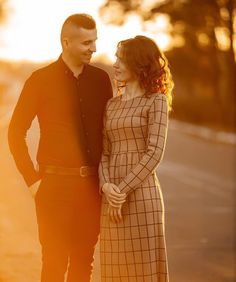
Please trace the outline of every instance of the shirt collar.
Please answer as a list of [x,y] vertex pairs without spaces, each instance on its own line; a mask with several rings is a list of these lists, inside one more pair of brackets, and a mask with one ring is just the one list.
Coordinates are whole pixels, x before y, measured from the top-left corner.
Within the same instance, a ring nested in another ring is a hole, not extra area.
[[[60,67],[65,74],[70,77],[76,78],[71,70],[66,64],[62,58],[62,54],[61,54],[58,59],[57,61]],[[86,74],[88,67],[87,69],[87,64],[85,64],[82,72],[79,76],[80,77],[85,75]],[[77,78],[78,80],[78,77]]]

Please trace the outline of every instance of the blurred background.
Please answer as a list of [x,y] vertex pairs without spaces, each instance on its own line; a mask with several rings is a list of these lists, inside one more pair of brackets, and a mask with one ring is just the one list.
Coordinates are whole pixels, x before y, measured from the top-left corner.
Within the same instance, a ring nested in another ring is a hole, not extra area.
[[[173,93],[174,97],[165,156],[158,172],[164,196],[166,215],[166,236],[169,260],[170,282],[236,282],[236,220],[235,216],[236,208],[236,114],[236,0],[230,0],[96,0],[87,1],[71,0],[59,0],[55,1],[41,0],[0,0],[0,192],[0,282],[39,282],[40,266],[40,254],[33,198],[16,169],[7,145],[7,131],[8,123],[24,82],[32,71],[58,58],[61,52],[60,41],[60,29],[66,17],[74,13],[89,13],[96,19],[98,31],[97,51],[92,62],[107,71],[112,79],[112,65],[118,41],[140,34],[153,38],[166,55],[169,61],[175,85]],[[37,121],[35,121],[27,137],[30,151],[34,160],[39,135]],[[93,281],[99,282],[98,251],[97,248]]]

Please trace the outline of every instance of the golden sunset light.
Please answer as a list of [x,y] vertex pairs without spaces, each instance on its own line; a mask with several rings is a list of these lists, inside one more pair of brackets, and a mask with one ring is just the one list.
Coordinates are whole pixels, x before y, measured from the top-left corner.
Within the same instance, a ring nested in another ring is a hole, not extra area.
[[218,41],[218,45],[219,49],[224,50],[228,50],[228,49],[230,45],[230,40],[228,34],[228,30],[225,28],[218,27],[214,29],[216,30],[215,31],[216,37]]
[[235,261],[236,254],[235,243],[236,233],[231,226],[235,225],[236,103],[236,0],[6,0],[0,0],[0,250],[0,282],[73,282],[135,281],[214,282],[236,282]]
[[38,62],[50,60],[57,58],[61,51],[60,41],[59,39],[61,26],[68,15],[75,13],[87,13],[92,15],[95,19],[97,23],[98,31],[97,52],[94,58],[101,56],[108,61],[113,61],[117,42],[123,39],[140,34],[146,35],[152,37],[163,50],[168,49],[170,42],[170,38],[165,31],[169,27],[168,18],[164,16],[156,17],[154,22],[147,22],[144,24],[140,16],[136,14],[131,14],[127,16],[122,26],[108,25],[103,23],[99,17],[98,10],[104,2],[104,0],[82,1],[69,0],[49,1],[43,0],[39,1],[21,0],[9,0],[8,5],[9,12],[6,23],[2,25],[1,30],[2,35],[0,49],[0,58],[6,60],[21,61],[21,60]]

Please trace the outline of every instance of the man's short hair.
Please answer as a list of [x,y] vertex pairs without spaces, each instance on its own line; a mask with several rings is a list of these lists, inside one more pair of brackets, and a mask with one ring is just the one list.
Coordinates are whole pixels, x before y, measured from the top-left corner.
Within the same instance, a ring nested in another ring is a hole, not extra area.
[[61,43],[62,41],[64,36],[67,32],[67,27],[69,26],[73,26],[77,28],[94,29],[96,28],[96,23],[94,19],[90,15],[86,14],[73,14],[66,19],[62,26],[61,33]]
[[94,19],[90,15],[86,14],[74,14],[70,16],[65,20],[65,21],[62,27],[62,33],[65,26],[69,25],[73,25],[77,27],[81,27],[87,29],[92,29],[96,28],[96,23]]

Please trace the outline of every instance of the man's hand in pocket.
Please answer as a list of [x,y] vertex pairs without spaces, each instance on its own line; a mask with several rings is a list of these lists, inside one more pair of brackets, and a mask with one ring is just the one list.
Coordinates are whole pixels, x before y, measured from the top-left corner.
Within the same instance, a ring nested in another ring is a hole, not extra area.
[[34,198],[35,198],[37,191],[38,191],[41,180],[42,179],[39,180],[32,185],[31,185],[29,189],[30,189],[31,196]]

